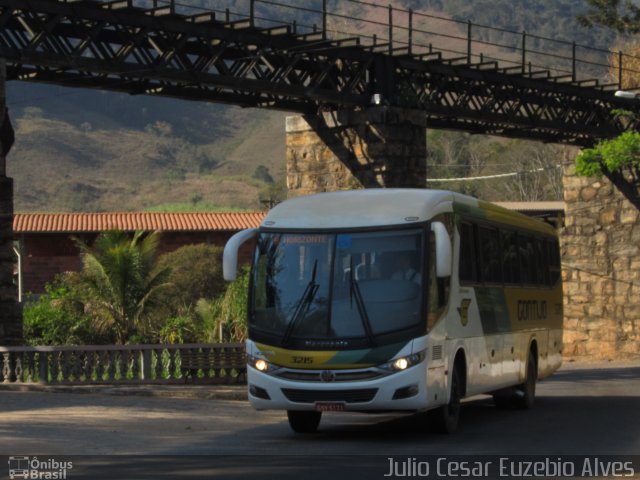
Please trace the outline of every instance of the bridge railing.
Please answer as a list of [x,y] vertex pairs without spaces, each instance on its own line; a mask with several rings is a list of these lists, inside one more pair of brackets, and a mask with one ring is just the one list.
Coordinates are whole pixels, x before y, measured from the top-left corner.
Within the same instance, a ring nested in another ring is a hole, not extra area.
[[[178,383],[185,382],[188,376],[195,383],[203,382],[212,383],[245,383],[246,362],[245,348],[243,343],[224,343],[218,344],[140,345],[110,346],[46,346],[24,347],[0,347],[0,383],[31,383],[68,385],[73,384],[105,384]],[[193,363],[194,356],[208,358],[225,358],[223,362],[202,362],[198,364]],[[190,358],[190,366],[186,365],[186,358]]]
[[[194,6],[179,0],[122,0],[130,5],[184,15],[201,15],[207,12],[213,14],[217,20],[229,24],[269,29],[280,27],[288,29],[289,33],[310,36],[318,40],[347,41],[393,55],[411,55],[423,58],[474,65],[489,68],[494,64],[504,70],[528,76],[559,81],[584,83],[589,86],[606,86],[629,89],[640,88],[634,81],[639,75],[640,57],[621,52],[536,35],[529,32],[509,30],[376,3],[370,0],[344,0],[340,2],[325,0],[302,1],[268,0],[247,0],[233,3],[233,8],[228,8],[225,0],[210,0],[206,7]],[[361,7],[359,18],[349,14],[349,4]]]

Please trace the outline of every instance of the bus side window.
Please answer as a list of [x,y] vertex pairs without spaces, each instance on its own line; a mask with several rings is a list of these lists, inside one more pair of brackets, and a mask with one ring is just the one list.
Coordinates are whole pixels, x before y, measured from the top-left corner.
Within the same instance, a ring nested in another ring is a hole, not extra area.
[[502,266],[500,260],[500,247],[498,233],[498,229],[487,227],[480,227],[479,230],[480,244],[479,242],[481,255],[480,260],[481,265],[480,274],[482,282],[491,283],[502,283]]
[[461,283],[473,283],[477,282],[477,266],[475,246],[475,232],[472,224],[466,223],[460,223],[460,243],[459,266],[459,279]]
[[521,281],[526,285],[532,285],[535,281],[534,274],[535,276],[534,267],[535,269],[534,260],[534,254],[533,239],[528,236],[518,235]]
[[548,257],[544,240],[541,238],[537,237],[534,239],[535,251],[536,282],[537,286],[545,286],[549,284],[548,277]]
[[549,255],[549,275],[550,285],[552,286],[556,285],[560,278],[561,267],[559,247],[557,240],[547,240]]
[[501,230],[502,240],[502,250],[504,274],[504,282],[512,285],[520,283],[520,270],[518,253],[517,236],[515,231],[507,230]]

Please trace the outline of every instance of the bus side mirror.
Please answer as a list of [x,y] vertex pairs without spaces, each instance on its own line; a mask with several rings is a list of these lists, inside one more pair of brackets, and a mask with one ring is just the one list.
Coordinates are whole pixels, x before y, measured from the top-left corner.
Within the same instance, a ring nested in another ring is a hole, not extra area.
[[236,279],[237,273],[238,253],[240,246],[257,234],[258,229],[246,229],[234,234],[227,242],[224,248],[223,255],[223,276],[225,281],[232,281]]
[[435,241],[436,275],[439,278],[449,277],[452,273],[452,248],[450,238],[447,230],[444,224],[440,222],[433,222],[431,225],[431,230],[435,235]]

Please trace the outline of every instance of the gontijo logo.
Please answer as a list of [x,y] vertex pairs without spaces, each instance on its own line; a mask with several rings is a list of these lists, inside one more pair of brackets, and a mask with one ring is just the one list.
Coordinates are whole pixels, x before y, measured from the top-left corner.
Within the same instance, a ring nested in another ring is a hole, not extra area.
[[471,304],[471,299],[463,299],[461,302],[460,307],[457,309],[460,315],[460,320],[462,325],[465,326],[468,324],[468,314],[469,308]]
[[73,469],[73,462],[61,461],[53,459],[40,460],[36,457],[20,456],[10,456],[8,461],[9,467],[9,476],[11,480],[17,478],[47,480],[63,480],[68,478],[68,470]]

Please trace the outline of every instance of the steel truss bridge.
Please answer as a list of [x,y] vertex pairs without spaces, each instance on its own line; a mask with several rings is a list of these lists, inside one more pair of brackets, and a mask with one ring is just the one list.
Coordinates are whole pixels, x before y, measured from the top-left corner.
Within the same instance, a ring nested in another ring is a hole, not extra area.
[[[369,106],[375,93],[381,103],[425,112],[428,127],[587,146],[634,126],[611,114],[614,109],[640,111],[640,102],[613,95],[623,83],[623,55],[619,54],[617,81],[604,86],[601,80],[584,78],[575,66],[584,60],[576,52],[582,46],[561,42],[570,52],[564,55],[550,53],[548,58],[568,60],[569,67],[541,66],[531,60],[537,52],[526,45],[541,43],[540,37],[517,33],[519,43],[501,60],[495,52],[506,52],[506,47],[473,37],[482,26],[464,23],[442,35],[443,45],[434,47],[433,38],[439,34],[424,30],[429,15],[353,0],[374,9],[385,8],[385,21],[372,21],[374,34],[349,36],[330,27],[334,17],[349,23],[347,15],[327,11],[327,0],[322,0],[322,8],[290,7],[318,16],[320,27],[306,28],[294,21],[265,19],[261,12],[288,7],[273,1],[250,0],[247,13],[195,10],[171,0],[110,0],[0,0],[0,57],[6,58],[8,79],[222,103],[311,114],[328,109],[363,109]],[[482,47],[493,50],[493,56],[477,52]],[[352,19],[356,30],[367,20]],[[598,65],[586,55],[585,65]],[[427,39],[420,43],[417,39],[421,33]]]

